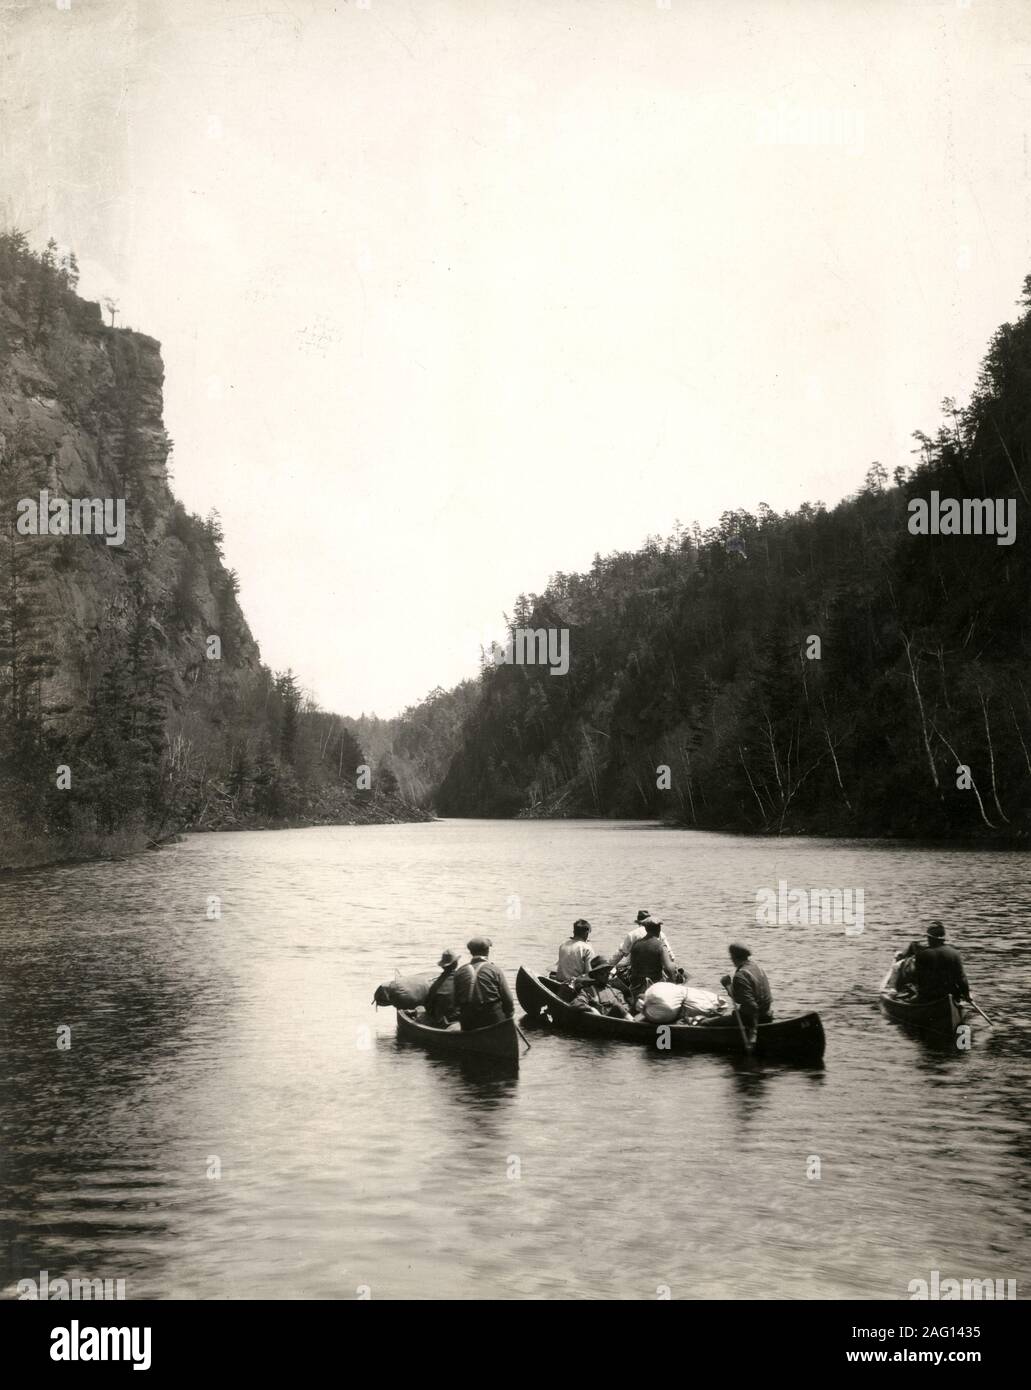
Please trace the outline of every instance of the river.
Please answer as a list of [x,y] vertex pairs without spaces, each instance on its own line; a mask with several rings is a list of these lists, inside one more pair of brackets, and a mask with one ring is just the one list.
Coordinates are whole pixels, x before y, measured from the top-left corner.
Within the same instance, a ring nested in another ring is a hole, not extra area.
[[[1028,855],[853,841],[770,840],[677,831],[637,823],[444,821],[430,824],[195,835],[177,847],[119,862],[52,868],[0,878],[0,1286],[9,1298],[26,1276],[124,1278],[128,1298],[905,1298],[914,1278],[1016,1278],[1021,1298],[1028,1280],[1031,1035]],[[814,1070],[532,1034],[518,1077],[483,1075],[395,1043],[393,1010],[373,1010],[373,988],[395,970],[431,969],[441,951],[486,931],[511,979],[520,963],[548,970],[575,917],[589,917],[598,949],[612,951],[642,905],[659,916],[695,983],[715,985],[727,966],[726,943],[743,937],[770,974],[778,1016],[817,1007],[827,1030],[826,1066]],[[878,1013],[874,991],[892,956],[932,915],[943,918],[963,952],[974,993],[996,1026],[977,1025],[969,1051],[949,1053],[909,1036]],[[865,929],[755,924],[756,890],[789,886],[862,888]]]

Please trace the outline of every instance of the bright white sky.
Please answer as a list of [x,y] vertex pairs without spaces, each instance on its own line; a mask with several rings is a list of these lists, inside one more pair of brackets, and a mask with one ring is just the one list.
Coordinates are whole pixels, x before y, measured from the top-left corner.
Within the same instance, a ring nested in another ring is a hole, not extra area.
[[1031,263],[1028,129],[1031,93],[1031,6],[1020,0],[669,0],[398,0],[268,0],[72,0],[70,9],[0,2],[0,212],[42,242],[50,234],[79,251],[85,294],[116,293],[125,322],[162,340],[176,492],[193,511],[220,510],[244,608],[267,663],[294,669],[328,709],[388,714],[475,671],[477,646],[519,594],[684,520],[710,524],[724,508],[832,503],[858,486],[870,461],[910,463],[911,431],[936,428],[941,397],[967,394],[990,333],[1009,317]]

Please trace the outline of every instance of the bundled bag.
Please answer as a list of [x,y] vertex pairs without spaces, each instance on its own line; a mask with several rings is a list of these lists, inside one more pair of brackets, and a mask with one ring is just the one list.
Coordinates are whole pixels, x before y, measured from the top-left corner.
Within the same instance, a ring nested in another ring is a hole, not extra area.
[[720,995],[706,989],[689,986],[685,988],[685,997],[682,1008],[682,1016],[686,1019],[692,1018],[717,1011],[720,1007]]
[[882,985],[882,989],[891,990],[900,993],[915,985],[915,959],[910,956],[896,960]]
[[650,986],[645,993],[641,1002],[646,1020],[656,1023],[673,1023],[680,1017],[682,1008],[688,993],[687,986],[670,983],[658,983]]
[[665,982],[650,986],[641,1000],[646,1020],[656,1023],[672,1023],[682,1020],[688,1020],[716,1012],[720,1007],[720,997],[717,993],[697,987]]
[[418,974],[396,978],[392,981],[382,984],[376,989],[373,1002],[378,1006],[391,1006],[399,1009],[410,1010],[425,1002],[430,986],[436,978],[435,974]]

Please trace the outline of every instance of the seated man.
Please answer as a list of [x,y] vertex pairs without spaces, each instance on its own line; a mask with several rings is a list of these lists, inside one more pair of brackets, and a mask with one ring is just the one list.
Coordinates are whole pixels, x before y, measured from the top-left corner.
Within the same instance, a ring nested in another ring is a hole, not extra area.
[[458,1019],[458,1009],[455,996],[457,970],[460,957],[457,953],[446,949],[437,964],[443,971],[430,986],[425,1003],[426,1015],[424,1021],[431,1026],[446,1028]]
[[559,947],[558,962],[551,976],[565,984],[571,984],[588,973],[591,960],[594,953],[588,942],[592,928],[590,923],[584,919],[578,919],[573,926],[573,935]]
[[644,992],[650,984],[673,979],[677,976],[677,967],[661,933],[662,922],[647,918],[641,923],[646,935],[633,943],[630,952],[630,986],[635,999]]
[[615,1018],[628,1017],[628,1010],[621,995],[610,986],[612,966],[606,958],[599,956],[594,958],[587,976],[580,978],[574,985],[576,993],[570,1007]]
[[945,929],[941,921],[935,920],[928,926],[926,943],[912,942],[905,955],[913,960],[917,998],[928,1002],[951,995],[960,1000],[968,1000],[970,989],[960,955],[954,948],[945,944]]
[[735,966],[734,976],[722,976],[721,983],[734,1002],[750,1038],[754,1040],[756,1025],[772,1022],[772,995],[769,981],[763,968],[752,960],[749,948],[735,942],[729,946],[729,953]]

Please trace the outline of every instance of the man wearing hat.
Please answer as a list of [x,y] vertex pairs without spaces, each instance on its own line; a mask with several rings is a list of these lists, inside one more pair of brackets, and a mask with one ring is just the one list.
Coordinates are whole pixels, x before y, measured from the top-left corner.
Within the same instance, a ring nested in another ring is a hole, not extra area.
[[432,1026],[445,1028],[457,1019],[458,1011],[455,999],[456,975],[460,958],[460,954],[446,949],[437,964],[443,971],[430,986],[425,1003],[426,1013],[426,1022]]
[[678,971],[661,931],[662,923],[649,917],[640,923],[644,934],[632,944],[629,956],[630,984],[635,1000],[650,984],[677,978]]
[[750,1037],[754,1038],[756,1024],[772,1022],[772,993],[766,973],[758,963],[752,960],[749,948],[739,943],[732,943],[729,947],[729,953],[735,967],[734,976],[722,976],[721,983],[737,1006],[738,1011]]
[[489,938],[475,937],[466,944],[471,957],[470,962],[460,967],[456,973],[455,998],[462,1029],[469,1030],[500,1023],[514,1014],[515,1004],[510,987],[503,971],[488,959],[492,943]]
[[604,956],[595,956],[586,975],[579,978],[575,983],[576,994],[571,1003],[571,1007],[612,1017],[623,1018],[628,1017],[628,1010],[621,996],[610,986],[611,964]]
[[903,958],[913,958],[918,999],[929,1002],[951,995],[959,1000],[969,1000],[970,989],[959,952],[945,943],[946,932],[943,923],[937,919],[928,924],[926,945],[916,942],[911,943]]
[[[628,958],[635,943],[644,939],[647,934],[644,923],[652,917],[648,910],[642,908],[637,913],[635,927],[625,936],[621,945],[612,958],[611,964],[614,969],[626,958]],[[676,960],[665,934],[660,931],[659,938],[669,954],[671,960]]]

